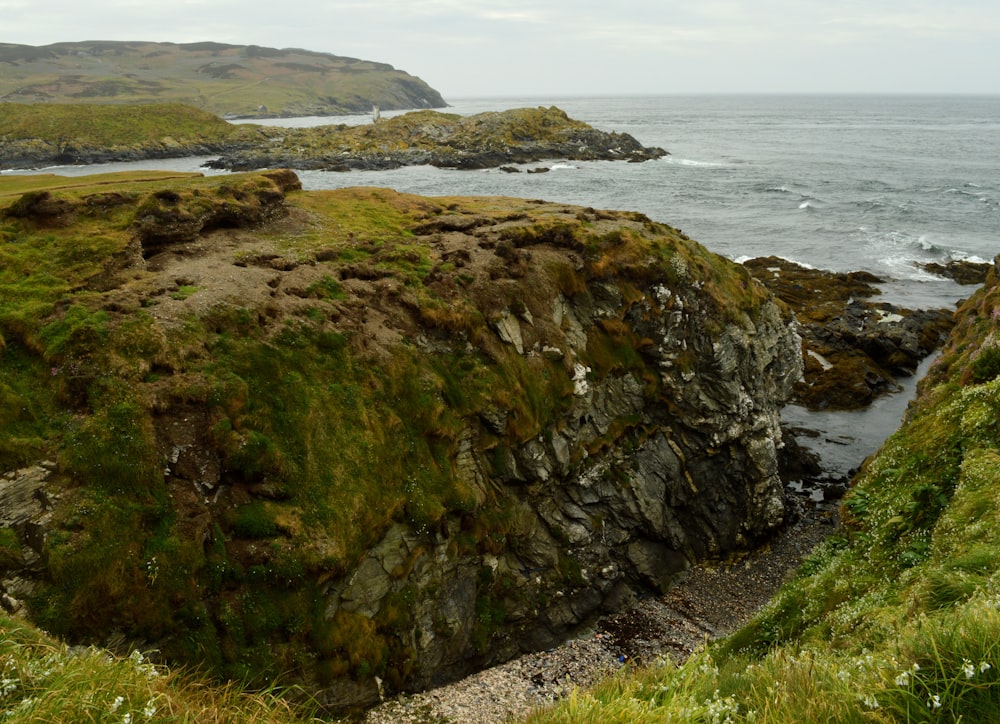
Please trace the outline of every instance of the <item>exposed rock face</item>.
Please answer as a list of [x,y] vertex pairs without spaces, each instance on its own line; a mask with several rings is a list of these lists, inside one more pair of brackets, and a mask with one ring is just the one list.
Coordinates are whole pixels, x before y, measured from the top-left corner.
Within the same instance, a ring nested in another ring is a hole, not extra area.
[[36,590],[32,578],[44,572],[45,532],[51,522],[54,494],[48,483],[55,465],[50,461],[38,465],[10,472],[0,477],[0,529],[4,534],[0,548],[0,604],[10,613],[22,610],[23,600]]
[[[408,688],[424,688],[469,672],[471,662],[483,665],[552,645],[577,626],[604,612],[616,610],[638,592],[663,590],[694,561],[744,548],[760,541],[784,522],[787,507],[778,473],[777,450],[781,445],[778,411],[802,373],[800,341],[773,301],[764,303],[751,323],[749,316],[711,333],[709,306],[695,284],[673,288],[653,283],[629,302],[617,284],[597,284],[570,300],[560,295],[547,298],[545,309],[532,308],[529,320],[508,310],[498,316],[496,335],[520,354],[541,354],[543,336],[550,353],[557,351],[571,364],[583,354],[589,334],[611,320],[621,320],[647,342],[643,354],[659,376],[665,396],[649,396],[649,381],[632,372],[598,378],[588,369],[576,367],[573,401],[544,432],[504,452],[499,472],[481,455],[476,439],[506,425],[500,412],[485,410],[459,454],[460,470],[483,494],[498,493],[509,509],[509,530],[493,551],[454,555],[455,543],[462,535],[463,521],[456,517],[432,534],[394,525],[348,577],[328,588],[328,617],[343,611],[378,619],[387,603],[405,594],[412,603],[412,627],[404,636],[415,653]],[[322,694],[330,706],[372,701],[376,693],[374,682],[341,683]],[[695,361],[689,369],[680,364],[682,355]]]
[[[342,610],[376,619],[388,603],[405,592],[412,600],[412,628],[403,635],[413,648],[413,670],[405,688],[418,689],[448,681],[481,666],[552,645],[581,623],[618,608],[642,591],[662,591],[693,562],[758,543],[785,520],[785,498],[777,470],[776,449],[781,443],[776,404],[787,396],[801,369],[797,341],[772,305],[752,329],[731,326],[715,341],[691,334],[698,318],[696,299],[688,298],[693,310],[645,327],[657,342],[655,359],[674,394],[673,399],[652,405],[643,395],[643,382],[629,375],[584,385],[556,426],[508,453],[503,480],[489,479],[484,461],[467,452],[464,470],[482,485],[501,486],[513,519],[505,546],[493,553],[454,556],[454,542],[463,532],[459,518],[430,535],[395,524],[347,578],[328,590],[328,617]],[[374,682],[341,681],[320,696],[332,707],[373,702],[377,693]],[[582,309],[572,304],[560,311],[584,329],[602,316],[621,312],[609,303],[592,305],[589,299]],[[704,354],[704,368],[688,376],[673,367],[670,353],[687,342]],[[624,419],[634,420],[635,432],[622,436],[612,448],[590,456],[585,452]],[[632,310],[637,321],[651,310],[640,305]]]

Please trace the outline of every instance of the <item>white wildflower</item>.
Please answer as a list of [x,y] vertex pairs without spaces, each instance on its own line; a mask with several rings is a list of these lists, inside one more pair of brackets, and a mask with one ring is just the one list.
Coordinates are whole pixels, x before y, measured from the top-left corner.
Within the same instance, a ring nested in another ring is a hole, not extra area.
[[143,710],[143,715],[146,719],[150,719],[157,713],[157,708],[152,698],[147,703]]
[[941,707],[940,696],[935,694],[931,696],[928,702],[929,709],[930,708],[936,709]]
[[981,661],[979,665],[979,673],[983,673],[990,669],[991,665],[987,662],[985,661]]
[[865,706],[870,709],[874,710],[879,708],[879,703],[876,697],[871,694],[867,694],[869,695],[864,696],[862,700]]
[[973,678],[975,674],[975,668],[971,661],[967,658],[963,660],[962,667],[962,671],[967,679]]
[[0,697],[7,697],[17,689],[20,682],[18,678],[3,678],[0,682]]
[[905,687],[909,685],[910,677],[909,672],[904,671],[898,675],[895,679],[895,684],[900,687]]
[[124,702],[123,696],[117,696],[114,700],[111,705],[110,712],[113,713],[117,712]]

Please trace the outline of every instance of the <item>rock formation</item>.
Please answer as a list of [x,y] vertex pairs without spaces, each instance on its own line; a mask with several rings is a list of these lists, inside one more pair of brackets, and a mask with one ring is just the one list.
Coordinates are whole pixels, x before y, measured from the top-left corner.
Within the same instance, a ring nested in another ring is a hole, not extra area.
[[898,390],[898,378],[913,375],[921,360],[941,346],[953,324],[953,312],[945,309],[911,310],[887,303],[870,301],[880,293],[876,285],[881,279],[866,272],[839,273],[807,268],[780,258],[770,257],[748,260],[745,264],[752,274],[793,310],[799,323],[798,332],[802,336],[805,375],[795,388],[795,401],[812,409],[854,409],[865,406],[880,395]]
[[193,107],[177,105],[127,106],[0,104],[0,168],[28,168],[55,165],[125,162],[164,158],[219,156],[205,166],[235,170],[286,168],[337,171],[386,169],[425,164],[458,169],[480,169],[547,159],[641,161],[663,157],[667,152],[657,147],[645,147],[629,134],[602,131],[569,117],[559,108],[529,108],[483,113],[467,117],[433,111],[416,111],[372,124],[349,126],[344,124],[299,128],[231,124]]
[[[788,315],[744,269],[708,252],[676,230],[638,215],[508,199],[434,200],[363,188],[321,194],[296,192],[292,174],[282,173],[131,187],[118,204],[96,205],[88,189],[9,207],[8,228],[21,239],[34,238],[32,210],[59,208],[68,225],[40,230],[56,243],[78,244],[74,223],[102,224],[109,242],[74,283],[81,293],[70,307],[31,306],[42,332],[7,315],[1,329],[23,368],[37,365],[73,419],[52,432],[58,463],[37,486],[9,498],[56,500],[51,509],[24,509],[43,526],[42,572],[9,556],[7,571],[32,586],[31,611],[43,625],[74,639],[103,640],[115,633],[169,657],[259,682],[283,673],[333,710],[369,704],[385,693],[428,686],[559,640],[581,625],[645,592],[663,590],[694,561],[730,553],[766,540],[786,520],[787,506],[778,473],[779,411],[802,372],[801,342]],[[21,544],[28,545],[24,515],[3,512]]]
[[458,169],[511,168],[508,164],[537,162],[545,159],[646,161],[667,155],[663,149],[645,147],[629,134],[601,131],[569,118],[563,111],[555,107],[480,113],[467,117],[433,111],[418,111],[370,125],[352,127],[332,126],[307,129],[286,129],[270,144],[255,144],[252,148],[223,153],[219,159],[207,163],[207,167],[240,170],[283,167],[326,171],[381,170],[414,165],[427,165]]

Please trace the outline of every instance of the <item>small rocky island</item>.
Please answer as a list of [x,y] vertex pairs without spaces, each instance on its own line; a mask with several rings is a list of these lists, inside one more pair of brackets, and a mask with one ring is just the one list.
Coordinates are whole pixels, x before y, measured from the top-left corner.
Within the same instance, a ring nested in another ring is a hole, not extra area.
[[663,149],[645,147],[629,134],[602,131],[568,117],[562,109],[540,107],[481,113],[469,117],[433,111],[420,111],[362,126],[329,126],[307,129],[285,129],[253,147],[225,153],[208,167],[241,170],[280,167],[334,171],[390,169],[414,164],[463,169],[482,169],[549,159],[646,161],[668,155]]

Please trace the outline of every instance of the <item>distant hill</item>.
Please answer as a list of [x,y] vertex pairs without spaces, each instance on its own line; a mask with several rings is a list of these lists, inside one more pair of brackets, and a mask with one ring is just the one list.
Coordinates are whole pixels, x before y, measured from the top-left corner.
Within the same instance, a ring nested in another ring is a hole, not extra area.
[[112,104],[182,102],[222,116],[256,117],[333,114],[369,111],[374,103],[384,109],[439,108],[447,105],[440,94],[420,79],[386,64],[299,49],[277,49],[206,42],[185,44],[143,42],[89,41],[33,46],[0,43],[0,102],[93,103]]

